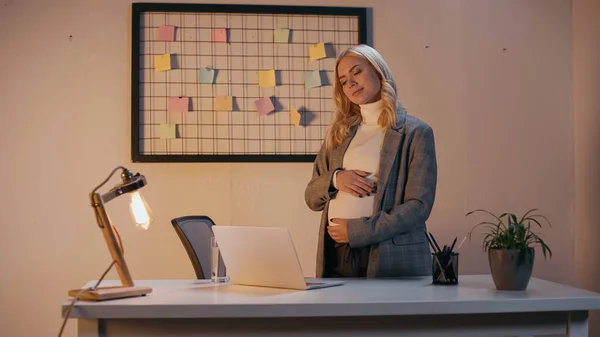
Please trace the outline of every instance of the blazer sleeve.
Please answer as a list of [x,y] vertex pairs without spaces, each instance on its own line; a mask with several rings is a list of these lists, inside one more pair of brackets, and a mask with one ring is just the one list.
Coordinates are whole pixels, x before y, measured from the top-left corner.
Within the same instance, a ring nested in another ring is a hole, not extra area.
[[420,132],[416,132],[409,150],[407,178],[403,203],[394,206],[389,212],[379,211],[369,218],[349,219],[348,224],[348,231],[350,247],[362,247],[387,240],[397,235],[414,231],[421,228],[425,230],[425,222],[429,216],[434,202],[437,182],[437,166],[435,146],[433,131],[427,124]]
[[341,168],[338,167],[330,168],[329,157],[324,142],[315,160],[314,164],[312,177],[305,190],[305,201],[309,208],[314,211],[322,211],[329,200],[334,198],[338,191],[333,185],[332,180],[335,172]]

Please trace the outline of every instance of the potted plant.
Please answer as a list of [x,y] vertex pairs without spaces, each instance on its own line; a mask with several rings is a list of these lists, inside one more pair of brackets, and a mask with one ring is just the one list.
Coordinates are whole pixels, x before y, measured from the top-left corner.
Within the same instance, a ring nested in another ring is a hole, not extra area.
[[467,217],[472,214],[480,212],[485,213],[493,217],[492,221],[482,221],[475,225],[468,234],[469,240],[474,229],[482,225],[488,230],[484,234],[483,249],[488,252],[489,265],[494,283],[498,290],[525,290],[529,282],[533,268],[535,256],[534,245],[540,245],[545,259],[552,256],[552,251],[539,235],[532,231],[532,225],[542,227],[542,219],[551,227],[550,221],[541,214],[534,214],[538,209],[532,209],[526,212],[520,219],[513,213],[504,213],[498,216],[486,210],[476,209],[466,214]]

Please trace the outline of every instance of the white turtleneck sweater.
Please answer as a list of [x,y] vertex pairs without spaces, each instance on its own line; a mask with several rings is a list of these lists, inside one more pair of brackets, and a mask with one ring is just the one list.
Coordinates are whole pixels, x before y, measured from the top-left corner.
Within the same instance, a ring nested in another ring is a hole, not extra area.
[[[346,170],[360,170],[372,173],[366,178],[371,181],[377,183],[378,179],[377,173],[379,168],[380,154],[384,133],[384,129],[379,126],[377,122],[381,111],[382,101],[380,100],[376,102],[360,105],[362,118],[362,122],[359,126],[354,137],[350,143],[343,159],[343,168]],[[364,197],[360,198],[343,191],[339,191],[334,199],[330,200],[328,212],[329,219],[334,218],[351,219],[371,216],[373,211],[374,195]],[[333,184],[337,189],[337,174],[341,171],[337,171],[334,175]],[[335,226],[336,224],[330,221],[329,225]]]

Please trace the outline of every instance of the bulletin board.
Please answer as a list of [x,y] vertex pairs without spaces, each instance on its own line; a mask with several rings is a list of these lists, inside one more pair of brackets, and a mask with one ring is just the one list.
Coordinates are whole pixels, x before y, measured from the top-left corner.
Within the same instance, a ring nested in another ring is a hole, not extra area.
[[332,88],[336,54],[353,45],[367,42],[367,8],[342,7],[142,3],[133,3],[132,8],[132,62],[131,137],[132,159],[136,162],[313,162],[325,137],[333,113]]

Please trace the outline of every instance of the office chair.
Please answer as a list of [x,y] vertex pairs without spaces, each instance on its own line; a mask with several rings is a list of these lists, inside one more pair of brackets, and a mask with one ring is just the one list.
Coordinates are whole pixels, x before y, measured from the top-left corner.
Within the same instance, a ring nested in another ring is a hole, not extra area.
[[[216,224],[207,216],[184,216],[170,220],[185,249],[189,257],[195,272],[197,279],[211,279],[211,252],[210,241],[213,236],[212,227]],[[218,271],[219,276],[225,275],[224,267]],[[220,266],[224,266],[221,260]]]

